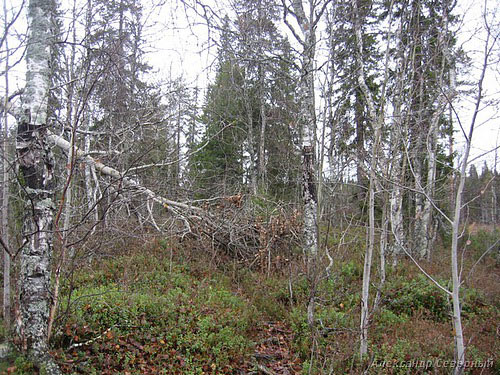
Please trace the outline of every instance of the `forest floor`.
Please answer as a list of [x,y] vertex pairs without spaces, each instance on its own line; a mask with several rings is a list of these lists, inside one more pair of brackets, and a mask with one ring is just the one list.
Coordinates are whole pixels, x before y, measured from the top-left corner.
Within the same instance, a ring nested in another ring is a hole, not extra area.
[[[312,330],[307,323],[307,304],[312,286],[305,274],[300,251],[291,249],[289,254],[276,255],[271,263],[256,261],[252,266],[219,253],[206,252],[189,243],[155,239],[145,243],[134,243],[76,263],[64,280],[55,332],[52,340],[53,354],[65,374],[269,374],[449,374],[452,368],[441,365],[453,359],[453,335],[450,317],[450,299],[425,278],[412,263],[404,260],[395,268],[388,266],[386,283],[379,289],[377,268],[374,264],[372,295],[380,291],[380,303],[371,315],[369,357],[361,361],[358,356],[359,314],[363,251],[361,241],[353,240],[349,248],[332,254],[334,261],[330,274],[320,278],[315,287],[315,326]],[[470,237],[464,263],[463,314],[469,374],[500,374],[499,341],[500,325],[500,261],[496,253],[486,256],[467,274],[480,255],[479,249],[498,235],[498,231],[494,233],[476,233]],[[421,265],[443,285],[449,287],[449,256],[446,250],[438,250],[432,261]],[[0,374],[37,374],[31,364],[21,356],[13,355],[0,364]]]

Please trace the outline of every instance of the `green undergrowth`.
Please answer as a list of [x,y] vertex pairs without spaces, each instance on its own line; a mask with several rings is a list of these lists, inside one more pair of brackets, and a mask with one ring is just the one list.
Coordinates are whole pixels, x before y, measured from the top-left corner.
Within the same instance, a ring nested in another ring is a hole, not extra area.
[[170,373],[189,374],[232,373],[241,366],[253,347],[251,331],[258,313],[254,307],[228,289],[214,277],[194,277],[187,265],[171,264],[168,258],[163,259],[156,254],[127,256],[95,264],[96,270],[81,270],[75,274],[74,289],[68,302],[69,289],[65,287],[66,301],[59,310],[69,312],[61,317],[61,323],[54,340],[58,359],[65,371],[88,374],[122,373],[127,374],[155,374]]
[[33,364],[27,359],[22,355],[16,351],[12,351],[8,356],[0,361],[0,374],[30,375],[35,374],[35,369]]
[[[253,356],[257,351],[270,352],[276,369],[302,367],[302,374],[448,374],[450,369],[437,367],[415,368],[377,366],[382,363],[406,363],[419,360],[435,362],[453,360],[453,333],[451,321],[451,301],[448,295],[438,288],[409,262],[403,261],[396,267],[388,267],[386,283],[380,288],[375,265],[369,302],[372,307],[378,290],[380,302],[370,315],[368,358],[359,359],[359,342],[360,296],[363,268],[358,258],[359,249],[350,257],[336,259],[329,275],[320,278],[315,288],[315,321],[312,330],[307,321],[307,306],[310,296],[311,285],[298,259],[285,267],[269,273],[232,260],[211,264],[211,255],[176,251],[166,240],[160,243],[107,259],[97,259],[92,265],[77,268],[71,278],[65,279],[52,344],[54,356],[65,374],[181,374],[259,374]],[[468,343],[466,356],[469,361],[493,361],[494,365],[483,374],[499,372],[497,328],[500,316],[497,296],[471,284],[462,285],[461,296],[464,332]],[[24,358],[17,356],[4,363],[0,373],[22,375],[36,374]],[[488,283],[495,266],[487,264],[477,275],[476,285]],[[446,289],[452,288],[446,273],[435,273],[435,280]],[[285,331],[265,331],[273,325]],[[279,348],[272,349],[272,342],[280,342]],[[263,363],[271,369],[273,361]]]
[[[312,331],[307,322],[306,299],[292,309],[288,316],[288,320],[295,334],[294,347],[304,361],[303,374],[356,374],[363,373],[370,365],[369,374],[387,374],[428,373],[447,374],[449,369],[430,366],[426,369],[397,368],[377,367],[379,363],[404,363],[423,359],[437,363],[453,359],[453,336],[451,320],[451,300],[446,293],[437,288],[426,276],[417,273],[413,276],[407,274],[408,264],[401,265],[387,275],[387,280],[380,292],[380,301],[376,310],[372,311],[369,339],[369,357],[360,362],[359,349],[360,283],[362,279],[361,267],[350,261],[338,265],[338,271],[329,278],[320,282],[317,289],[315,315],[315,327]],[[470,361],[493,361],[494,365],[490,370],[500,369],[500,361],[496,359],[495,322],[500,316],[498,309],[479,290],[463,286],[461,296],[463,325],[470,342],[467,357]],[[372,287],[370,302],[372,306],[377,291],[377,287]],[[446,288],[451,288],[447,280],[438,278],[437,281]]]

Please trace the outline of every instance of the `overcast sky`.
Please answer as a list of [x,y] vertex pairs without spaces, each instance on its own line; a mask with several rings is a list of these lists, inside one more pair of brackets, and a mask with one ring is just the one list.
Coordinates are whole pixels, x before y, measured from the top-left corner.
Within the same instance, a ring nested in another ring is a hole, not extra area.
[[[152,79],[164,79],[175,78],[182,75],[189,86],[204,88],[213,76],[213,63],[217,47],[212,43],[217,33],[209,30],[202,19],[178,0],[143,0],[144,7],[147,60],[157,72]],[[488,105],[483,104],[483,109],[478,116],[476,132],[473,139],[472,159],[500,145],[500,124],[499,120],[500,78],[499,51],[497,47],[485,80],[485,99],[488,99]],[[463,21],[458,28],[458,42],[472,59],[466,76],[458,77],[474,83],[479,78],[485,39],[483,12],[484,4],[488,4],[489,12],[497,11],[496,1],[482,2],[471,0],[460,0],[456,13],[463,17]],[[468,131],[475,96],[463,94],[456,104],[456,111],[464,128]],[[24,86],[24,64],[21,63],[10,72],[10,92]],[[225,13],[231,13],[231,8],[226,6],[226,0],[213,1],[209,0],[210,9],[214,11],[215,17],[223,17]],[[72,0],[61,0],[64,22],[68,23],[71,14],[68,9],[72,6]],[[23,35],[26,27],[26,17],[24,13],[11,31]],[[456,131],[456,151],[463,149],[463,138],[457,119],[455,119]],[[498,15],[489,14],[489,20],[496,19],[496,25],[492,24],[492,31],[498,33]],[[493,165],[495,153],[491,152],[484,157],[490,166]],[[2,0],[15,7],[21,4],[23,0]],[[9,47],[13,48],[17,46],[15,39],[11,37]],[[19,51],[11,60],[11,64],[21,56]],[[4,82],[3,76],[0,83],[3,90]],[[482,165],[482,160],[477,160],[476,164]],[[282,24],[280,30],[287,30]],[[1,52],[5,57],[5,48]]]

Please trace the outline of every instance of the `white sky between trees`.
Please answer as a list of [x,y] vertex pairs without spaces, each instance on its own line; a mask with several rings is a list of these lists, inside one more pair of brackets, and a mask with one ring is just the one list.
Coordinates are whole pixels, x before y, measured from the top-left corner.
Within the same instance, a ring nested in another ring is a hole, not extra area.
[[[142,0],[144,17],[145,59],[157,73],[151,76],[158,81],[172,79],[182,76],[189,87],[199,87],[202,91],[199,100],[203,99],[205,88],[214,76],[218,31],[208,29],[205,20],[198,16],[180,0]],[[479,115],[473,140],[473,147],[470,158],[480,171],[485,159],[491,169],[495,166],[495,152],[490,152],[500,145],[500,52],[497,48],[492,55],[491,64],[486,74],[484,101]],[[473,0],[460,0],[454,13],[463,19],[457,27],[458,43],[472,60],[466,75],[458,71],[458,81],[466,80],[473,84],[477,81],[481,68],[484,43],[486,36],[483,17],[484,8],[488,9],[492,33],[498,33],[500,29],[500,16],[496,1],[490,0],[480,2]],[[469,128],[475,96],[462,94],[454,106],[467,133]],[[219,18],[212,22],[219,25],[226,13],[231,17],[234,13],[230,0],[204,0]],[[9,37],[9,49],[16,48],[26,32],[26,14],[24,10],[17,21],[10,33],[19,37]],[[25,65],[23,60],[9,72],[10,93],[24,86]],[[60,0],[59,5],[64,25],[64,32],[68,32],[71,19],[72,0]],[[454,117],[455,131],[455,143],[454,148],[460,155],[464,145],[464,138],[457,121]],[[325,29],[321,25],[318,30],[319,35],[318,59],[325,60],[326,56],[324,41]],[[22,4],[22,0],[6,0],[10,18]],[[10,59],[11,64],[20,59],[24,48],[21,42],[21,47]],[[293,46],[294,40],[285,25],[278,25],[282,32],[287,34]],[[0,81],[1,98],[4,96],[4,77]],[[81,10],[87,1],[77,0]],[[319,80],[323,79],[321,69],[317,75]],[[195,0],[186,0],[186,4],[193,4]],[[5,52],[5,47],[0,53],[3,59]],[[82,29],[83,25],[77,25],[77,29]],[[4,61],[0,68],[4,71]],[[495,167],[500,168],[500,160]],[[318,94],[317,103],[321,105]],[[2,11],[2,29],[4,16]],[[11,126],[15,122],[11,119]]]

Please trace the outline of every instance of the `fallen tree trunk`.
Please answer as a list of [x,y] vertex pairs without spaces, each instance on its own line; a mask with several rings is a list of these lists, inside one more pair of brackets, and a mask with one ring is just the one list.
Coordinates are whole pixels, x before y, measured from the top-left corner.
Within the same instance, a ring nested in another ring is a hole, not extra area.
[[[136,181],[126,176],[126,174],[106,165],[86,154],[81,150],[75,146],[75,154],[77,158],[83,159],[84,162],[91,164],[101,173],[116,179],[117,181],[121,181],[126,186],[135,188],[146,195],[155,202],[159,203],[169,210],[172,211],[171,207],[176,207],[183,210],[199,212],[206,214],[206,212],[199,207],[193,206],[180,202],[170,200],[161,196],[160,196],[151,190],[142,186]],[[49,134],[48,139],[55,145],[66,151],[70,152],[72,147],[71,143],[60,136],[53,134]],[[179,214],[176,210],[174,213]]]
[[[114,179],[126,187],[135,189],[139,192],[144,194],[153,201],[162,205],[165,209],[183,222],[190,234],[207,236],[215,246],[223,249],[229,254],[242,258],[249,258],[255,255],[262,246],[260,239],[260,229],[254,219],[242,212],[231,215],[218,215],[193,205],[168,199],[159,195],[150,189],[143,186],[132,178],[126,176],[126,174],[104,164],[90,156],[60,136],[49,133],[48,140],[58,147],[68,152],[73,151],[77,159],[94,166],[97,171]],[[220,197],[224,199],[228,197]]]

